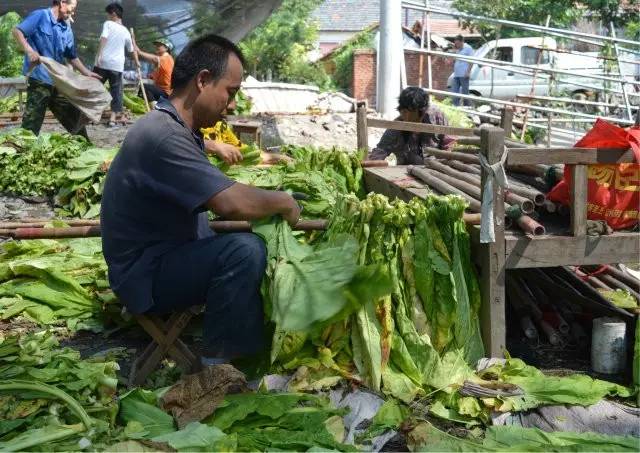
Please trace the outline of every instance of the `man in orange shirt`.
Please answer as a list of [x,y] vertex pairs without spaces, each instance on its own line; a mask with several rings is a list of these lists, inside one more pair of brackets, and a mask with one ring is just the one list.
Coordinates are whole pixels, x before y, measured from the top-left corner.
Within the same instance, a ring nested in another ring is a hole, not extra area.
[[[154,80],[154,84],[144,84],[147,97],[150,102],[156,102],[163,97],[168,98],[171,93],[171,80],[174,64],[174,60],[170,53],[173,48],[172,43],[167,39],[162,38],[153,42],[155,48],[155,53],[148,53],[140,50],[134,42],[135,50],[140,58],[154,65],[156,69],[150,76]],[[140,97],[143,94],[139,93]]]

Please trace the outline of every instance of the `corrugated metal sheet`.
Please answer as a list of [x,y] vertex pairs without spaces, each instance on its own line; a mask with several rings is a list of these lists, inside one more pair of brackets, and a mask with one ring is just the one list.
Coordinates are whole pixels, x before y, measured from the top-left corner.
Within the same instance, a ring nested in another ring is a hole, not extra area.
[[242,91],[252,99],[252,113],[305,113],[312,109],[318,109],[339,112],[351,112],[353,101],[341,93],[321,93],[318,87],[314,86],[273,82],[260,82],[250,77],[242,84]]

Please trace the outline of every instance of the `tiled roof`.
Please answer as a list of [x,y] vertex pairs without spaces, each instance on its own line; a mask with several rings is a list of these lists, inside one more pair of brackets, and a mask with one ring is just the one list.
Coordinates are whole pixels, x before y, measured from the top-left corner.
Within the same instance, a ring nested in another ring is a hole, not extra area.
[[[380,0],[325,0],[312,14],[312,19],[318,22],[320,31],[360,31],[374,23],[379,22]],[[405,19],[409,19],[408,24],[409,27],[422,16],[421,12],[410,10],[403,10],[402,15],[403,25],[407,25]],[[434,7],[445,9],[452,9],[451,4],[452,0],[434,0],[429,3]],[[443,19],[447,17],[439,14],[433,14],[431,17],[435,19]]]
[[[481,36],[478,32],[474,30],[464,29],[460,26],[457,20],[453,19],[448,20],[444,19],[440,20],[431,20],[431,32],[440,36],[449,38],[454,37],[459,34],[463,36]],[[417,20],[420,21],[421,17]]]

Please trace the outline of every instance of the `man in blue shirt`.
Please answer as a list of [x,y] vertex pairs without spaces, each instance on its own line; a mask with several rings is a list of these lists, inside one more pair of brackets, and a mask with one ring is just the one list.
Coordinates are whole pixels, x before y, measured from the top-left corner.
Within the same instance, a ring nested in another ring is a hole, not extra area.
[[25,54],[23,73],[28,79],[27,98],[22,127],[39,134],[48,107],[57,119],[70,133],[87,137],[86,127],[83,125],[81,112],[56,90],[52,80],[44,66],[40,65],[40,56],[47,57],[65,65],[67,61],[83,75],[100,79],[100,76],[87,69],[77,55],[73,32],[68,22],[77,7],[77,0],[54,0],[51,7],[32,11],[13,31],[13,35]]
[[298,203],[286,192],[263,190],[235,182],[209,163],[205,153],[201,129],[217,122],[240,88],[243,72],[242,52],[227,39],[208,34],[189,43],[177,58],[171,80],[173,91],[170,99],[160,101],[155,109],[137,121],[130,129],[106,176],[101,207],[102,244],[112,288],[131,313],[164,313],[183,310],[193,305],[205,305],[203,337],[204,348],[203,365],[224,363],[233,358],[260,351],[263,341],[263,310],[259,290],[266,264],[265,246],[261,239],[251,233],[213,234],[207,223],[207,210],[228,220],[251,220],[280,215],[291,224],[297,223],[300,213]]
[[[472,65],[471,63],[458,59],[456,59],[454,65],[454,74],[452,90],[455,93],[468,95],[469,91],[470,73]],[[454,45],[458,55],[465,56],[473,56],[474,50],[466,43],[461,35],[457,35],[454,40]],[[453,97],[453,104],[456,106],[460,105],[460,98]],[[466,106],[470,105],[469,99],[464,99],[464,105]]]

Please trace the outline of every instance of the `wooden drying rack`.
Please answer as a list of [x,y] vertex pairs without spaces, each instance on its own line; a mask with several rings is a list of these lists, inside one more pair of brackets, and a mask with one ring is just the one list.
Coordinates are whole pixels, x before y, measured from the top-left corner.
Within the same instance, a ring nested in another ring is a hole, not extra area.
[[[508,269],[638,262],[640,255],[640,233],[619,232],[597,237],[587,236],[587,164],[634,163],[634,157],[631,150],[583,148],[510,148],[506,164],[572,164],[573,185],[571,191],[571,226],[569,234],[548,234],[541,236],[530,236],[518,231],[505,231],[504,220],[504,190],[494,184],[494,221],[496,242],[488,244],[480,244],[480,226],[466,224],[470,234],[473,260],[479,266],[482,295],[481,320],[482,334],[487,354],[493,357],[502,357],[506,346],[505,309],[506,305],[505,284],[505,273]],[[368,128],[381,128],[417,132],[444,134],[461,137],[476,137],[478,133],[480,151],[491,165],[500,161],[504,152],[505,130],[511,130],[512,112],[504,111],[500,126],[476,129],[382,120],[368,117],[366,111],[366,103],[359,101],[357,111],[357,140],[359,149],[368,149]],[[415,197],[424,198],[433,191],[407,174],[405,166],[364,168],[366,190],[405,200]],[[483,187],[487,178],[487,173],[483,168],[481,179]]]

